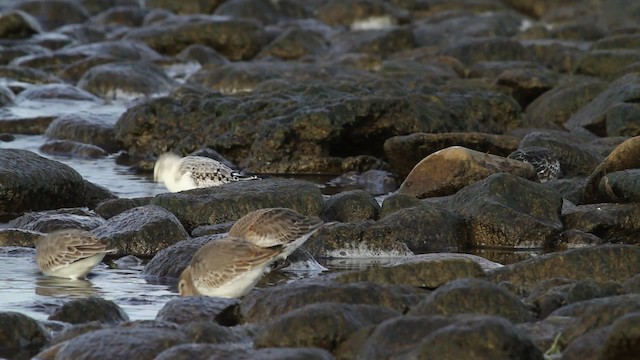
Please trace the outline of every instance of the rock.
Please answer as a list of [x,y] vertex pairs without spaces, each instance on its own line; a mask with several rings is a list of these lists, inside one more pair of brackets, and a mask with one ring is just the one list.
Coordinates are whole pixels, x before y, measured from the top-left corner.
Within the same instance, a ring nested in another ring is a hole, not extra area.
[[100,99],[92,94],[74,86],[66,84],[48,84],[44,85],[35,85],[24,90],[16,98],[16,102],[19,103],[25,100],[58,100],[77,101],[100,102]]
[[455,41],[442,48],[437,54],[442,55],[451,56],[459,60],[464,64],[469,65],[483,61],[502,61],[519,60],[523,61],[528,60],[528,53],[523,45],[519,41],[503,37],[479,37],[477,38],[467,38]]
[[590,246],[602,245],[606,243],[603,239],[593,234],[579,230],[569,229],[561,233],[559,238],[554,246],[555,249],[559,250],[563,250],[579,248]]
[[191,235],[193,237],[200,237],[210,235],[220,234],[227,233],[235,222],[233,221],[223,223],[211,225],[203,225],[196,228],[192,230]]
[[609,50],[592,50],[584,54],[579,60],[575,69],[575,73],[602,78],[611,77],[617,75],[620,69],[626,66],[640,61],[640,52],[636,50],[626,49],[611,49]]
[[10,358],[15,357],[26,358],[30,358],[34,355],[44,346],[48,343],[50,336],[46,329],[37,321],[21,313],[4,311],[0,313],[0,336],[3,340],[0,346],[0,356]]
[[151,198],[149,197],[145,197],[141,198],[122,198],[110,199],[100,203],[95,209],[95,212],[105,219],[108,219],[128,210],[138,207],[142,206],[149,205]]
[[62,321],[73,324],[85,323],[93,321],[98,321],[103,323],[112,324],[123,322],[129,320],[129,318],[125,311],[116,304],[114,302],[95,297],[88,297],[90,298],[79,299],[68,301],[62,306],[56,309],[48,318],[48,320],[55,320]]
[[106,27],[115,25],[119,25],[131,27],[139,27],[143,25],[143,21],[149,10],[141,8],[138,4],[132,1],[130,5],[120,4],[111,8],[107,8],[97,12],[93,12],[95,15],[90,18],[87,22],[97,27]]
[[593,234],[609,243],[616,243],[637,244],[640,231],[640,204],[636,203],[628,204],[615,204],[606,203],[598,204],[580,205],[571,210],[564,212],[562,218],[565,228],[568,229],[577,230]]
[[189,238],[188,234],[175,216],[165,209],[155,205],[147,205],[130,209],[111,218],[103,225],[92,230],[93,234],[99,238],[107,239],[114,248],[118,249],[118,254],[123,254],[139,256],[151,256],[163,249],[181,240]]
[[622,285],[623,288],[626,293],[636,293],[640,294],[640,274],[631,277],[625,281]]
[[172,55],[177,54],[189,45],[198,44],[210,46],[231,60],[245,60],[250,59],[257,54],[262,46],[266,44],[267,37],[263,29],[257,22],[245,19],[223,19],[211,16],[182,16],[174,17],[170,21],[157,23],[153,25],[131,31],[126,35],[125,39],[144,41],[153,49],[163,54]]
[[37,20],[25,12],[17,10],[9,10],[0,15],[0,38],[5,39],[25,39],[41,32],[42,30]]
[[576,177],[572,178],[565,178],[550,182],[546,182],[544,185],[556,191],[562,195],[563,199],[567,200],[573,204],[580,204],[584,202],[584,195],[586,187],[588,180],[586,177]]
[[93,320],[95,321],[77,323],[71,326],[67,327],[53,336],[48,346],[50,348],[58,344],[62,343],[75,337],[83,334],[98,330],[109,328],[113,326],[113,324],[108,324],[104,322]]
[[479,264],[469,259],[458,259],[456,258],[448,259],[444,256],[440,259],[432,257],[422,258],[419,254],[415,260],[411,257],[407,258],[405,263],[390,266],[380,267],[374,267],[363,270],[348,272],[344,272],[337,276],[335,280],[344,283],[350,283],[366,281],[381,284],[406,285],[430,289],[434,289],[450,281],[460,278],[467,278],[484,277],[484,272]]
[[281,315],[310,304],[331,302],[336,303],[378,305],[401,312],[405,312],[409,306],[413,305],[419,301],[425,291],[408,287],[388,285],[380,285],[366,282],[347,284],[339,284],[324,282],[315,282],[311,283],[298,282],[276,287],[271,287],[250,292],[241,301],[240,307],[243,320],[247,322],[263,322],[271,320]]
[[631,358],[640,352],[640,311],[622,316],[612,323],[611,328],[604,343],[604,346],[601,351],[602,355],[616,359]]
[[409,28],[397,27],[393,27],[388,29],[376,29],[348,32],[349,31],[341,32],[331,38],[333,51],[344,53],[369,53],[387,57],[395,53],[414,48],[416,46],[416,42],[413,31]]
[[541,351],[535,346],[531,340],[508,321],[500,317],[482,316],[470,316],[433,332],[423,339],[409,355],[408,358],[469,359],[504,358],[540,360],[544,358]]
[[496,80],[497,85],[508,87],[510,94],[520,105],[524,109],[539,96],[556,86],[560,78],[559,74],[546,68],[539,69],[541,70],[527,69],[508,69],[499,74]]
[[[371,169],[359,174],[357,171],[350,171],[335,178],[329,181],[328,185],[344,189],[357,188],[362,189],[374,196],[387,194],[398,189],[398,185],[395,175],[383,170]],[[353,157],[344,160],[342,166],[344,168],[348,159],[353,159]]]
[[[495,173],[502,172],[507,172],[527,178],[532,178],[536,175],[532,166],[513,160],[464,148],[459,146],[454,146],[436,152],[426,157],[414,167],[400,187],[399,192],[413,195],[419,198],[448,195],[452,194],[464,187]],[[435,168],[440,169],[437,173],[431,170]]]
[[176,2],[169,0],[149,0],[144,4],[151,9],[164,9],[177,14],[190,14],[204,13],[206,14],[211,13],[224,1],[214,0],[201,3],[199,2],[192,3],[192,2]]
[[528,105],[526,111],[525,124],[533,128],[542,128],[561,127],[570,117],[575,112],[588,103],[606,88],[607,84],[601,80],[590,78],[577,78],[562,82],[550,90],[541,95]]
[[562,205],[562,198],[558,193],[541,185],[510,174],[498,173],[458,191],[450,200],[450,207],[459,214],[467,219],[470,225],[469,240],[473,246],[506,247],[548,247],[561,231],[563,226],[559,216]]
[[268,360],[331,360],[335,358],[328,351],[317,348],[287,348],[283,347],[275,348],[252,349],[250,345],[242,343],[241,344],[231,343],[229,344],[186,344],[175,346],[165,351],[156,357],[157,360],[192,360],[216,358],[231,358],[241,360],[261,359]]
[[84,181],[80,175],[70,167],[59,162],[47,159],[29,151],[12,149],[0,149],[0,215],[13,214],[18,215],[23,212],[70,207],[85,206],[87,201],[86,186]]
[[256,181],[230,183],[215,187],[198,189],[177,193],[166,193],[157,195],[151,200],[151,204],[163,207],[175,214],[178,219],[190,230],[198,226],[225,222],[238,219],[251,211],[263,208],[276,207],[286,207],[306,215],[318,214],[323,204],[321,193],[317,186],[309,182],[275,178]]
[[180,52],[176,57],[178,59],[184,61],[195,61],[202,65],[208,64],[212,64],[221,65],[228,63],[228,60],[222,55],[212,48],[204,45],[195,44],[187,47]]
[[95,145],[111,153],[116,152],[122,148],[122,145],[114,139],[113,125],[117,119],[114,119],[113,116],[87,113],[74,113],[72,114],[64,115],[57,118],[50,124],[45,133],[45,136],[53,139],[64,140],[72,140],[82,143]]
[[366,2],[354,1],[339,1],[333,0],[325,3],[315,9],[314,13],[315,17],[324,23],[334,26],[340,25],[349,26],[356,30],[359,22],[364,24],[367,20],[376,19],[385,19],[388,26],[397,23],[399,19],[407,15],[400,8],[388,3],[379,0]]
[[266,324],[258,333],[255,342],[257,348],[271,347],[317,347],[332,351],[351,334],[364,327],[379,323],[387,319],[400,316],[400,312],[379,306],[356,304],[332,303],[318,303],[307,305],[291,311],[274,319]]
[[484,153],[488,153],[505,157],[516,149],[517,149],[519,141],[516,137],[472,132],[473,133],[415,133],[408,135],[395,136],[388,139],[384,142],[384,151],[393,170],[402,176],[406,176],[416,164],[429,155],[437,151],[453,146],[460,146]]
[[252,18],[257,20],[266,25],[296,18],[304,18],[308,17],[307,8],[297,3],[292,3],[285,7],[276,5],[266,0],[255,1],[249,0],[231,0],[222,3],[215,10],[214,15],[225,16],[231,18]]
[[0,229],[0,246],[30,247],[34,247],[35,241],[40,238],[43,234],[38,232],[27,230],[23,230],[17,229],[10,228],[6,229]]
[[421,201],[413,196],[405,194],[395,193],[384,198],[383,202],[379,217],[381,219],[393,213],[402,209],[423,205]]
[[601,180],[606,174],[620,171],[628,169],[640,168],[640,159],[633,155],[640,150],[640,136],[636,136],[625,141],[616,147],[593,171],[589,177],[585,192],[585,202],[590,203],[600,202],[607,199],[610,195],[606,196],[598,191]]
[[56,0],[52,1],[46,0],[34,0],[32,1],[23,1],[17,3],[16,8],[25,12],[36,18],[42,27],[46,30],[51,30],[66,24],[81,23],[87,20],[89,14],[85,8],[76,2],[69,0]]
[[181,324],[197,321],[215,322],[224,326],[233,326],[239,323],[239,318],[238,299],[233,299],[199,296],[193,296],[189,297],[182,297],[171,300],[164,305],[158,312],[156,318],[157,321],[166,321]]
[[633,246],[625,245],[604,245],[602,246],[576,249],[548,254],[492,270],[487,273],[488,278],[497,283],[507,281],[522,289],[532,289],[534,285],[543,280],[558,277],[575,280],[583,280],[590,279],[597,282],[615,281],[621,283],[640,271],[640,250]]
[[605,121],[606,123],[606,133],[610,136],[636,136],[640,135],[640,127],[637,122],[634,121],[640,113],[640,106],[633,103],[621,103],[611,107],[607,113]]
[[66,209],[52,210],[40,212],[31,212],[12,220],[8,224],[9,227],[40,232],[47,233],[62,229],[76,229],[91,230],[105,223],[105,220],[98,215],[93,211],[82,208],[68,208]]
[[108,156],[108,153],[104,150],[94,145],[85,144],[67,140],[51,140],[40,146],[39,150],[44,153],[53,155],[73,157],[85,159],[93,159],[104,158]]
[[57,353],[56,358],[61,360],[72,359],[102,359],[106,357],[111,358],[129,358],[134,359],[153,358],[164,350],[178,344],[186,343],[188,341],[185,335],[178,330],[138,327],[122,328],[116,327],[91,332],[76,337],[68,341]]
[[604,122],[607,114],[613,106],[622,103],[632,102],[637,97],[640,90],[640,74],[632,73],[621,77],[612,83],[589,103],[582,107],[569,118],[564,124],[567,129],[574,129],[580,127],[584,128],[599,136],[607,136],[605,131],[606,125]]
[[210,241],[221,237],[225,234],[218,234],[210,236],[204,236],[192,239],[182,240],[157,252],[153,258],[147,263],[143,271],[144,276],[161,277],[167,277],[178,278],[184,268],[189,264],[194,253],[201,247]]
[[121,62],[119,63],[112,63],[95,66],[86,72],[78,82],[79,87],[104,98],[115,99],[124,96],[150,96],[156,94],[169,92],[174,82],[163,70],[150,63],[136,62]]
[[531,339],[537,347],[548,355],[552,355],[559,352],[558,345],[559,337],[569,326],[575,322],[575,318],[568,317],[552,316],[536,322],[521,323],[516,325],[517,328]]
[[187,335],[192,342],[197,343],[220,344],[235,344],[240,345],[244,344],[249,346],[255,333],[257,327],[251,324],[248,325],[224,326],[209,320],[195,320],[182,325],[180,329]]
[[517,323],[533,320],[533,315],[517,296],[490,282],[483,280],[470,278],[454,280],[438,288],[409,311],[409,315],[445,315],[469,313],[500,316]]
[[332,221],[348,222],[352,221],[369,219],[373,220],[377,219],[380,207],[375,199],[367,192],[363,190],[355,190],[338,193],[327,200],[320,214],[321,219],[327,222]]
[[275,39],[262,49],[256,58],[267,58],[272,57],[284,60],[297,60],[306,57],[323,55],[329,48],[329,42],[320,32],[310,29],[293,27],[284,31]]

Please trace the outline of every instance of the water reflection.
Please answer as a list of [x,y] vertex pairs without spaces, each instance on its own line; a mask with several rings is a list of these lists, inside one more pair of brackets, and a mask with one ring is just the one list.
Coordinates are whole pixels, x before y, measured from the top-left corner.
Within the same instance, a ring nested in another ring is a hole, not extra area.
[[81,298],[98,295],[99,291],[89,280],[80,279],[76,280],[67,279],[44,276],[40,276],[36,280],[35,292],[37,295],[55,297]]

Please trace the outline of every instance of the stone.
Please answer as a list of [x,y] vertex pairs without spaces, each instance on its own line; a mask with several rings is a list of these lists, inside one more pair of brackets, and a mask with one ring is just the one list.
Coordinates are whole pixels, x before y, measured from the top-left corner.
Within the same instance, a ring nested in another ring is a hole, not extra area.
[[118,198],[106,200],[97,205],[94,210],[95,212],[105,219],[109,219],[121,213],[134,208],[142,206],[149,205],[151,198],[149,197],[145,197],[141,198]]
[[79,87],[104,98],[111,99],[115,99],[130,96],[149,96],[168,92],[172,87],[174,82],[162,69],[150,63],[138,62],[120,62],[100,65],[93,67],[89,70],[79,79],[78,84]]
[[74,113],[61,116],[57,118],[50,124],[45,133],[47,137],[60,140],[72,140],[82,143],[95,145],[103,149],[108,152],[116,152],[122,148],[122,145],[114,139],[114,134],[113,127],[116,119],[109,115],[105,115],[86,113]]
[[0,356],[10,358],[16,356],[23,358],[30,358],[34,355],[44,346],[48,343],[50,336],[44,326],[37,321],[21,313],[4,311],[0,313],[0,336],[3,340],[0,346]]
[[640,168],[640,160],[634,154],[640,150],[640,136],[636,136],[623,142],[614,149],[592,172],[589,178],[585,191],[585,202],[590,203],[600,202],[610,200],[610,187],[605,187],[606,193],[599,192],[599,185],[602,179],[606,174],[621,171],[628,169]]
[[46,154],[86,159],[96,159],[108,157],[108,153],[103,149],[94,145],[86,144],[68,140],[51,140],[40,146],[39,150]]
[[12,220],[8,224],[9,227],[13,228],[33,231],[47,233],[62,229],[76,229],[91,230],[105,223],[105,220],[95,213],[94,211],[83,208],[68,208],[64,209],[37,212],[31,212]]
[[226,326],[238,325],[239,320],[238,300],[222,298],[198,296],[190,296],[171,300],[164,305],[157,313],[156,320],[161,321],[166,321],[181,324],[198,321],[214,322]]
[[129,320],[129,318],[125,311],[116,304],[111,301],[96,297],[90,297],[88,298],[71,300],[67,302],[62,306],[56,309],[48,318],[48,320],[56,320],[74,324],[85,323],[93,321],[98,321],[103,323],[112,324],[123,322]]
[[148,262],[143,270],[143,275],[151,277],[171,277],[177,279],[186,266],[188,266],[193,256],[198,249],[210,241],[217,239],[225,234],[215,234],[208,236],[204,236],[192,239],[188,239],[180,241],[163,249],[156,253],[154,257]]
[[577,230],[592,234],[600,238],[609,243],[617,243],[636,244],[640,230],[640,204],[636,203],[624,204],[603,203],[601,204],[590,204],[577,206],[571,210],[563,212],[562,219],[566,230]]
[[373,220],[377,219],[380,207],[375,199],[370,194],[363,190],[353,190],[339,193],[326,200],[323,208],[320,214],[321,219],[327,222],[332,221],[347,222],[359,220],[365,220],[369,219]]
[[42,32],[42,30],[38,22],[35,18],[24,12],[19,10],[10,10],[4,12],[0,17],[0,38],[5,39],[25,39]]

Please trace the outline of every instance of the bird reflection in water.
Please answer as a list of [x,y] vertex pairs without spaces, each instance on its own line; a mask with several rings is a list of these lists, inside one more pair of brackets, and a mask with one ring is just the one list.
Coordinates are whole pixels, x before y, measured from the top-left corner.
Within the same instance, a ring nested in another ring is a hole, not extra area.
[[40,276],[36,278],[35,286],[35,293],[42,296],[59,297],[82,298],[98,294],[99,290],[91,281],[83,279],[74,279],[76,280],[44,276]]

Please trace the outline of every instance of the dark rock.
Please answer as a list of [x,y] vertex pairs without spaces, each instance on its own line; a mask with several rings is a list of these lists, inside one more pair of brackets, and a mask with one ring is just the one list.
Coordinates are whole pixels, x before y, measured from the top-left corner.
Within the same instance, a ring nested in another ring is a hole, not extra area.
[[122,96],[122,94],[149,96],[154,94],[168,92],[171,88],[174,82],[162,69],[150,63],[140,62],[133,63],[129,62],[120,62],[100,65],[93,67],[82,76],[77,83],[79,87],[104,98],[116,99]]
[[95,320],[94,321],[78,323],[68,327],[54,335],[48,345],[50,348],[54,345],[62,343],[75,337],[83,334],[98,330],[109,328],[114,325],[99,321]]
[[5,142],[10,142],[15,140],[15,136],[13,134],[5,133],[0,133],[0,141]]
[[61,80],[55,76],[47,72],[38,69],[32,68],[26,68],[18,66],[10,65],[6,65],[4,66],[0,66],[0,76],[8,79],[31,84],[41,84],[61,82]]
[[194,253],[201,247],[210,241],[222,237],[223,233],[218,235],[206,236],[180,241],[157,252],[153,258],[148,262],[143,271],[143,275],[157,277],[169,277],[178,278],[184,268],[189,264]]
[[74,1],[68,0],[31,0],[17,3],[16,8],[28,13],[37,19],[41,26],[46,30],[51,30],[66,24],[81,23],[87,20],[89,15],[86,8]]
[[611,328],[604,343],[601,354],[614,359],[630,359],[636,356],[640,353],[640,312],[635,312],[623,316],[619,318],[611,324]]
[[519,41],[503,37],[481,37],[477,38],[466,38],[452,43],[440,50],[438,54],[455,57],[463,63],[469,65],[483,61],[511,61],[509,60],[523,61],[528,60],[528,53]]
[[66,84],[47,84],[45,85],[32,86],[21,92],[16,98],[16,102],[19,102],[23,100],[51,100],[53,99],[58,100],[83,101],[100,102],[99,98],[77,87]]
[[626,66],[640,61],[640,51],[628,49],[613,49],[609,50],[593,50],[584,54],[580,59],[576,67],[575,73],[598,77],[611,77],[618,74],[619,70]]
[[538,257],[492,270],[488,272],[488,278],[495,282],[507,281],[522,289],[530,289],[541,281],[556,277],[561,277],[574,280],[583,280],[590,279],[597,282],[615,281],[621,283],[640,271],[640,249],[627,245],[604,245],[602,246],[577,249],[543,255]]
[[571,360],[593,360],[605,358],[600,356],[604,344],[604,340],[610,330],[610,327],[601,327],[590,331],[579,337],[567,345],[562,352],[562,359]]
[[517,296],[490,282],[483,280],[470,278],[454,280],[438,288],[410,310],[409,315],[446,315],[467,313],[500,316],[517,323],[532,320],[533,315]]
[[326,201],[322,210],[319,216],[325,221],[334,221],[347,222],[359,220],[365,220],[369,219],[373,220],[377,219],[380,207],[375,199],[368,192],[361,190],[345,191],[334,195]]
[[97,27],[104,27],[118,25],[130,27],[137,27],[142,26],[145,15],[150,11],[142,8],[137,4],[132,2],[132,5],[122,5],[111,8],[105,9],[89,19],[87,22]]
[[401,27],[395,27],[395,28],[375,30],[348,31],[342,32],[331,38],[332,48],[335,52],[350,53],[369,53],[387,57],[395,53],[414,48],[416,43],[412,29]]
[[586,188],[588,180],[586,177],[575,177],[569,178],[558,179],[554,181],[544,183],[545,186],[550,188],[556,191],[561,194],[563,198],[569,201],[574,204],[580,204],[584,202],[584,195]]
[[388,17],[390,23],[397,23],[399,19],[405,17],[406,13],[393,4],[378,0],[364,2],[351,0],[346,1],[330,0],[315,9],[314,14],[316,18],[325,23],[333,26],[342,25],[356,27],[354,23],[367,20],[370,18],[383,18]]
[[117,249],[120,255],[151,256],[171,245],[185,239],[189,238],[188,234],[175,216],[165,209],[154,205],[147,205],[130,209],[111,218],[103,225],[97,228],[93,229],[92,233],[100,238],[107,239],[113,247]]
[[423,339],[409,355],[410,358],[467,359],[506,358],[529,359],[544,359],[542,352],[535,346],[531,340],[508,321],[500,317],[482,316],[471,316],[462,318],[453,324],[436,330]]
[[609,193],[603,194],[598,191],[600,181],[607,173],[611,173],[628,169],[640,168],[640,157],[635,156],[640,150],[640,136],[636,136],[625,141],[619,145],[594,169],[589,178],[585,191],[584,201],[588,203],[593,203],[616,200],[611,199]]
[[520,105],[524,109],[539,96],[556,86],[560,78],[559,74],[553,71],[544,68],[542,69],[512,69],[506,70],[499,74],[496,80],[497,85],[508,87],[510,94]]
[[224,326],[231,326],[236,325],[240,322],[239,317],[238,300],[212,297],[196,296],[190,296],[171,300],[164,305],[157,313],[156,320],[161,321],[166,321],[181,324],[197,321],[215,322]]
[[23,212],[67,207],[86,206],[86,184],[80,175],[70,167],[59,162],[47,159],[29,151],[12,149],[0,149],[0,214],[19,214]]
[[208,14],[213,12],[223,1],[221,0],[214,0],[202,2],[177,2],[170,0],[148,0],[145,4],[146,7],[152,9],[164,9],[177,14]]
[[390,195],[384,199],[380,213],[379,218],[381,219],[402,209],[423,205],[420,200],[413,196],[405,194],[396,193]]
[[52,139],[67,140],[71,140],[83,143],[96,145],[109,152],[115,152],[121,149],[122,145],[114,139],[114,134],[113,127],[116,120],[112,116],[87,113],[75,113],[64,115],[57,118],[50,124],[44,135]]
[[638,234],[640,234],[640,204],[636,203],[628,204],[617,204],[606,203],[598,204],[580,205],[569,211],[563,212],[562,219],[566,229],[571,229],[583,231],[593,234],[609,243],[621,243],[634,244],[638,243]]
[[364,327],[379,323],[390,318],[401,316],[400,312],[379,306],[356,304],[332,303],[322,303],[310,304],[288,312],[267,323],[259,332],[256,337],[255,343],[258,348],[271,347],[318,347],[331,351],[336,349],[339,344],[347,339],[351,334]]
[[640,169],[629,169],[621,171],[609,173],[600,179],[598,186],[599,193],[607,194],[611,198],[619,202],[627,203],[629,202],[636,203],[640,202]]
[[519,139],[511,136],[477,133],[414,133],[409,135],[397,136],[387,139],[384,144],[384,151],[392,168],[402,176],[406,176],[420,160],[437,151],[452,146],[460,146],[485,153],[489,153],[505,157],[512,152],[518,147]]
[[522,323],[516,325],[517,328],[531,339],[537,347],[547,355],[552,355],[560,350],[558,347],[561,334],[572,324],[577,320],[571,317],[551,316],[542,320],[534,322]]
[[606,241],[595,235],[584,231],[572,229],[567,230],[563,231],[554,246],[555,249],[562,250],[581,248],[588,246],[592,246],[601,245],[606,243]]
[[95,207],[95,212],[105,219],[109,219],[121,213],[134,208],[147,205],[149,205],[152,198],[148,197],[142,198],[124,198],[110,199],[100,203],[99,205]]
[[361,283],[339,284],[325,282],[307,283],[296,282],[277,287],[272,287],[250,292],[241,301],[240,307],[243,320],[247,322],[264,322],[275,318],[281,315],[310,304],[332,302],[336,303],[377,305],[392,309],[399,312],[405,312],[411,306],[418,302],[426,292],[421,290],[403,286],[381,285],[365,282]]
[[10,228],[8,229],[0,229],[0,246],[32,247],[34,247],[36,240],[40,238],[43,234],[35,231],[15,229]]
[[234,326],[232,327],[220,325],[210,319],[206,320],[198,320],[189,322],[181,326],[180,329],[195,343],[222,344],[233,344],[249,344],[255,334],[256,326],[250,325],[245,326],[241,325]]
[[61,359],[84,359],[89,360],[94,359],[115,358],[148,359],[153,358],[164,350],[178,344],[186,343],[188,340],[185,335],[177,330],[157,328],[134,327],[126,328],[117,327],[90,332],[76,337],[68,341],[57,353],[56,358]]
[[47,233],[62,229],[76,229],[91,230],[105,223],[105,220],[98,215],[93,211],[82,208],[70,208],[66,209],[62,209],[39,212],[30,212],[9,222],[8,226],[14,228]]
[[156,360],[205,360],[215,358],[251,359],[250,355],[253,353],[251,346],[247,344],[238,344],[234,343],[222,344],[196,343],[189,343],[176,345],[163,351],[154,358]]
[[194,228],[191,233],[191,237],[200,237],[210,235],[220,234],[227,233],[235,222],[233,221],[224,223],[211,225],[204,225]]
[[631,277],[625,281],[622,285],[623,288],[626,293],[635,293],[640,294],[640,274]]
[[37,321],[21,313],[4,311],[0,313],[0,338],[2,338],[2,343],[0,346],[0,356],[11,358],[30,358],[38,352],[49,341],[50,335],[43,326]]
[[640,105],[633,103],[621,103],[613,106],[607,111],[605,120],[606,126],[606,133],[610,136],[635,136],[640,135],[640,127],[635,120],[640,116]]
[[542,247],[549,246],[562,229],[562,223],[560,219],[560,212],[562,205],[562,198],[558,193],[541,185],[510,174],[498,173],[461,190],[451,198],[450,205],[457,213],[467,218],[470,224],[469,240],[473,246],[508,247]]
[[108,157],[108,153],[103,149],[97,146],[68,140],[50,140],[40,146],[39,150],[46,154],[86,159],[96,159]]
[[185,61],[196,61],[202,65],[207,64],[211,64],[222,65],[228,63],[228,60],[222,55],[212,48],[207,46],[198,44],[194,44],[189,46],[184,49],[178,54],[176,56],[177,59]]
[[273,178],[256,181],[229,183],[221,186],[197,189],[176,193],[166,193],[157,195],[151,200],[151,204],[163,207],[175,214],[185,226],[189,230],[201,225],[221,223],[237,219],[254,210],[272,207],[286,207],[306,215],[318,214],[323,204],[321,192],[315,184],[303,181]]
[[297,28],[292,28],[285,31],[265,47],[262,50],[257,56],[257,58],[273,57],[285,60],[295,60],[310,56],[316,56],[321,55],[327,52],[329,47],[328,41],[320,32],[309,29]]
[[459,259],[455,257],[448,259],[444,256],[439,258],[432,256],[428,256],[433,254],[427,254],[426,258],[422,256],[418,255],[415,259],[411,257],[407,258],[406,262],[396,265],[381,267],[375,267],[367,269],[350,272],[344,272],[336,277],[336,281],[344,283],[351,283],[364,281],[382,284],[405,285],[434,289],[450,281],[461,278],[477,278],[484,277],[484,272],[481,266],[477,263],[469,259]]
[[308,17],[306,8],[301,3],[293,2],[287,2],[285,6],[279,4],[275,4],[267,0],[230,0],[224,2],[218,6],[213,14],[215,15],[224,16],[231,18],[250,18],[255,19],[266,25],[294,18],[304,18]]
[[17,10],[7,11],[0,15],[0,39],[25,39],[41,32],[42,30],[37,20],[25,12]]
[[[436,196],[450,195],[467,186],[487,177],[492,174],[506,172],[527,178],[535,178],[535,172],[532,166],[522,162],[472,150],[457,146],[453,146],[436,152],[428,156],[418,163],[411,171],[400,187],[399,193],[409,194],[421,198]],[[440,169],[435,173],[433,169]]]
[[114,302],[95,297],[88,297],[90,298],[79,299],[68,301],[62,306],[56,309],[48,318],[48,320],[56,320],[74,324],[85,323],[93,321],[98,321],[104,323],[110,324],[123,322],[129,320],[129,318],[125,311],[116,304]]
[[183,16],[171,18],[169,21],[157,23],[153,25],[131,31],[126,35],[125,39],[144,41],[152,48],[163,54],[172,55],[177,54],[189,45],[198,44],[210,46],[231,60],[247,60],[255,56],[267,41],[267,37],[262,27],[257,22],[245,19],[226,19],[204,16]]
[[[327,185],[335,186],[347,189],[352,188],[362,189],[374,196],[387,194],[398,189],[398,183],[395,175],[383,170],[371,169],[359,174],[357,171],[350,171],[329,181]],[[353,159],[353,157],[349,157],[343,161],[342,167],[345,168],[345,162],[349,159]]]

